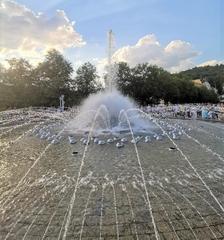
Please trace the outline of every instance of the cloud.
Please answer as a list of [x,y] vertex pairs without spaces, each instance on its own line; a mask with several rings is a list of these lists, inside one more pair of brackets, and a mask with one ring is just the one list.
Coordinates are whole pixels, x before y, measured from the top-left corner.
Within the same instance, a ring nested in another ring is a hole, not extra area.
[[209,66],[213,66],[217,65],[224,64],[224,60],[222,61],[214,60],[210,60],[205,62],[204,62],[198,65],[198,67]]
[[51,48],[55,48],[59,50],[72,47],[82,47],[85,43],[80,34],[76,32],[74,23],[69,20],[63,10],[57,10],[53,17],[49,17],[41,13],[36,13],[22,5],[10,0],[0,0],[0,52],[4,57],[17,56],[25,57],[29,56],[34,58],[38,58],[47,50]]
[[164,68],[172,72],[176,72],[184,70],[192,67],[195,65],[192,60],[195,57],[199,55],[199,52],[194,50],[191,44],[187,42],[180,40],[174,40],[169,43],[165,46],[161,45],[154,34],[149,34],[139,39],[135,45],[129,46],[125,46],[117,50],[113,55],[113,62],[119,62],[123,61],[128,63],[133,66],[139,63],[145,63],[154,64]]

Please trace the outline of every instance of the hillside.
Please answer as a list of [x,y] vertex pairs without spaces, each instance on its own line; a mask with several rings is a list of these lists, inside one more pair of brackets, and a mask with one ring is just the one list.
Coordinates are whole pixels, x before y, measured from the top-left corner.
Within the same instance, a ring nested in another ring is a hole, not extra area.
[[218,65],[212,66],[196,67],[185,71],[183,71],[177,74],[178,75],[184,78],[186,78],[190,80],[197,79],[207,80],[211,85],[211,86],[216,88],[217,89],[219,94],[221,94],[223,93],[224,81],[224,65],[222,64]]

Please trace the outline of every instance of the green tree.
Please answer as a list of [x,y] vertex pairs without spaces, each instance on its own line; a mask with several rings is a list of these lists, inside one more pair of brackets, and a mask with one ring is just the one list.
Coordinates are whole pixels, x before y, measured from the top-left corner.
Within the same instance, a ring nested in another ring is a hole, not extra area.
[[3,82],[4,86],[5,91],[6,89],[8,100],[8,105],[11,107],[24,107],[29,105],[30,103],[30,96],[29,92],[32,85],[32,73],[33,69],[31,65],[27,60],[23,59],[18,59],[14,58],[8,60],[9,68],[5,70]]
[[133,76],[132,73],[131,69],[127,63],[125,62],[120,62],[119,64],[118,62],[117,73],[117,87],[123,94],[131,96],[132,95],[133,95],[131,91],[132,89]]
[[162,82],[163,96],[162,98],[166,104],[170,102],[171,103],[176,103],[180,102],[180,99],[181,95],[179,87],[177,83],[177,80],[172,78],[172,79],[167,80]]
[[54,106],[58,106],[58,99],[61,94],[69,95],[73,88],[74,83],[72,77],[73,69],[71,63],[66,60],[62,54],[58,51],[53,49],[48,52],[45,57],[45,61],[41,62],[35,70],[35,81],[34,85],[37,93],[36,95],[38,104],[43,105]]
[[153,103],[157,103],[164,97],[164,93],[163,82],[170,81],[170,74],[166,71],[159,67],[146,64],[140,64],[134,67],[135,68],[131,68],[125,63],[119,63],[118,66],[118,87],[121,92],[134,98],[139,104],[144,105]]
[[4,85],[5,79],[4,80],[5,76],[5,72],[6,70],[2,64],[0,64],[0,110],[5,110],[7,107],[7,96],[6,92],[7,90],[5,84]]
[[209,90],[204,86],[198,88],[198,97],[197,102],[206,103],[217,103],[218,101],[218,97],[216,93],[215,94],[214,90]]
[[87,97],[91,94],[96,92],[100,90],[102,87],[99,81],[99,78],[96,71],[96,67],[90,63],[88,62],[82,65],[77,69],[76,74],[74,81],[74,83],[75,89],[80,100],[83,98]]

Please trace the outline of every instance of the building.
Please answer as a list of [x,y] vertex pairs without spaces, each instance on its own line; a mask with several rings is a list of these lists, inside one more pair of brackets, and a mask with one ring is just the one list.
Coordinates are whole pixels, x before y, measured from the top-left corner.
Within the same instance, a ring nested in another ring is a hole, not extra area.
[[212,87],[208,81],[207,78],[202,78],[204,79],[198,79],[192,80],[192,81],[194,85],[194,86],[199,87],[205,86],[208,90],[214,90],[215,92],[216,93],[217,93],[217,89]]
[[192,81],[194,85],[194,86],[198,87],[202,87],[203,85],[202,81],[199,79],[194,79],[196,80],[192,80]]

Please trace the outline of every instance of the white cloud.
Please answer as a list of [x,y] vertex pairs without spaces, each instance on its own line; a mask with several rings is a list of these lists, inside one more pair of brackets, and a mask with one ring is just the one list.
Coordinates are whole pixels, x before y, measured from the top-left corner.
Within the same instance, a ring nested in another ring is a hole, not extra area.
[[154,64],[164,68],[172,72],[175,72],[187,69],[194,66],[192,59],[200,53],[195,51],[190,43],[180,40],[176,40],[172,41],[165,46],[161,45],[154,34],[149,34],[138,40],[136,44],[132,46],[125,46],[117,50],[113,55],[113,61],[118,62],[123,61],[128,63],[133,66],[139,63],[145,63]]
[[49,17],[41,13],[35,13],[24,6],[10,0],[0,0],[0,48],[0,53],[5,57],[9,57],[13,56],[20,57],[25,57],[29,56],[38,59],[44,52],[50,48],[55,48],[59,50],[72,47],[79,47],[85,44],[80,34],[75,31],[74,22],[70,21],[63,10],[57,10],[54,16],[49,18]]
[[213,60],[209,60],[209,61],[204,62],[198,65],[199,67],[208,66],[213,66],[221,64],[224,64],[224,60],[222,61]]

